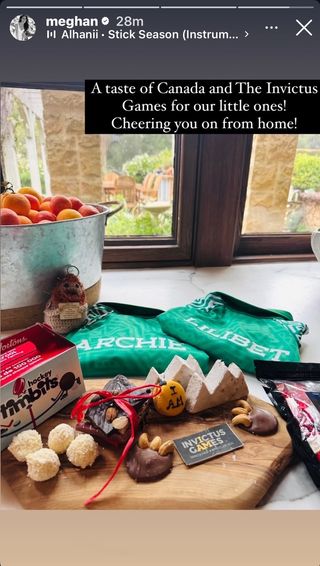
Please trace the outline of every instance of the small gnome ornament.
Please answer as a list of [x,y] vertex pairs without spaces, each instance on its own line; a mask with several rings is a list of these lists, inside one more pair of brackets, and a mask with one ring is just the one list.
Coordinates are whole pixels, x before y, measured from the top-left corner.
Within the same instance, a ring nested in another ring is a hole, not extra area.
[[[74,266],[66,266],[65,270],[66,272],[64,276],[59,278],[56,285],[52,291],[50,298],[46,305],[44,313],[44,322],[52,327],[54,331],[61,334],[65,334],[81,326],[87,317],[88,307],[86,300],[85,290],[78,276],[80,271]],[[76,270],[76,274],[72,273],[71,269]]]

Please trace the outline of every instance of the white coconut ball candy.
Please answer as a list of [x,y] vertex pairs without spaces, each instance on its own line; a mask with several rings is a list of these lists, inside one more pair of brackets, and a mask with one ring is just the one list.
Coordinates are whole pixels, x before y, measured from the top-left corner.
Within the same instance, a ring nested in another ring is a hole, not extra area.
[[68,459],[74,466],[79,467],[83,469],[89,466],[92,466],[94,462],[99,454],[98,445],[94,440],[92,436],[88,434],[80,434],[72,441],[67,450],[66,454]]
[[68,424],[63,423],[58,425],[50,431],[48,438],[48,447],[56,452],[57,454],[61,454],[65,452],[75,437],[75,430]]
[[20,462],[25,462],[28,455],[41,449],[43,445],[42,440],[40,435],[37,431],[32,429],[24,431],[15,436],[8,447],[8,449],[13,456]]
[[42,481],[46,481],[54,477],[58,473],[60,466],[60,461],[56,453],[52,450],[48,448],[41,448],[41,449],[27,456],[28,475],[32,480],[41,482]]

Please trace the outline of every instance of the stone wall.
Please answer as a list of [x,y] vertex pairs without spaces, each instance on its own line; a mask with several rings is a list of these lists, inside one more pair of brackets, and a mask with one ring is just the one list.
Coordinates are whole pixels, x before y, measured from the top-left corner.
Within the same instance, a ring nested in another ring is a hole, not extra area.
[[286,209],[298,139],[298,135],[266,135],[260,134],[254,136],[246,204],[243,227],[243,233],[283,232]]
[[61,194],[77,196],[85,202],[100,202],[102,198],[103,170],[106,152],[107,139],[104,135],[84,135],[84,93],[60,91],[48,91],[44,90],[42,94],[48,168],[50,173],[52,194]]

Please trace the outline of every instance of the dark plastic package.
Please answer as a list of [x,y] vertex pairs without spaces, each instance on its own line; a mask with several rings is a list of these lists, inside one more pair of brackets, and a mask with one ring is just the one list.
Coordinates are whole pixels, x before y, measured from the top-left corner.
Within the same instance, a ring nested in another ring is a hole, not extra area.
[[320,489],[320,363],[274,362],[256,360],[255,364],[257,377],[280,414],[287,423],[287,430],[291,437],[293,445],[295,451],[305,464],[316,486]]

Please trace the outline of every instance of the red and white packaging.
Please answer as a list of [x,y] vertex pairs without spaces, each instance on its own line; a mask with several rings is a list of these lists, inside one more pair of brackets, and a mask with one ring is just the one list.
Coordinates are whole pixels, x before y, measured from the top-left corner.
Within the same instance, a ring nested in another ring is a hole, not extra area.
[[0,411],[1,450],[7,447],[15,435],[24,430],[36,427],[70,403],[81,396],[85,390],[82,373],[75,345],[62,336],[58,335],[45,325],[38,323],[23,331],[2,340],[1,344]]

